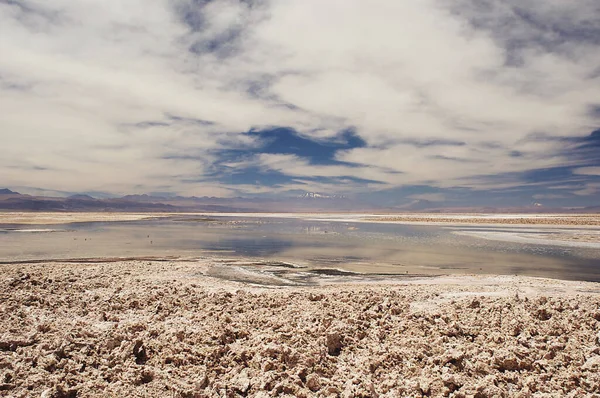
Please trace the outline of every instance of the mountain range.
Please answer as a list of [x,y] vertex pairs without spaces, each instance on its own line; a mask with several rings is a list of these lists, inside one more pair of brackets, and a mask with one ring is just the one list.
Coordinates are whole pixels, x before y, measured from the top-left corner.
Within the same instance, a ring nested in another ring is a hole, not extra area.
[[241,197],[229,198],[207,197],[159,196],[143,194],[126,195],[121,197],[100,199],[84,194],[75,194],[67,197],[35,196],[19,193],[3,187],[0,191],[0,211],[51,211],[74,212],[80,211],[109,212],[366,212],[386,213],[403,212],[452,213],[600,213],[600,206],[580,208],[557,208],[545,207],[538,203],[522,207],[448,207],[440,203],[421,199],[411,201],[398,206],[383,207],[357,201],[342,195],[312,192],[307,192],[295,197],[275,199],[245,198]]
[[280,199],[261,199],[237,197],[233,198],[166,196],[155,196],[144,194],[127,195],[117,198],[100,199],[84,194],[77,194],[66,197],[34,196],[18,193],[6,188],[0,190],[0,210],[19,211],[125,211],[148,212],[264,212],[325,211],[344,211],[375,210],[374,207],[351,200],[344,196],[309,192],[295,197]]

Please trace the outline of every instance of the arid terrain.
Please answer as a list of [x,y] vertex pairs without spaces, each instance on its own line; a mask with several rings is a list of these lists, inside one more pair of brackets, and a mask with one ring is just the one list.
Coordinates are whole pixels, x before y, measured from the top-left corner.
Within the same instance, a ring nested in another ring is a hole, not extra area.
[[157,218],[170,215],[167,213],[125,213],[103,212],[7,212],[0,212],[0,224],[21,224],[26,225],[37,224],[41,225],[70,223],[77,222],[97,222],[120,221],[132,221]]
[[513,225],[539,225],[562,226],[600,226],[600,215],[596,214],[580,214],[576,215],[572,214],[422,214],[415,213],[411,214],[407,214],[371,217],[366,218],[370,221],[385,222],[414,223],[430,223],[453,224],[490,224]]
[[15,397],[175,397],[272,396],[415,397],[430,396],[477,397],[598,396],[600,392],[600,284],[519,277],[495,277],[473,276],[417,279],[379,284],[342,284],[295,288],[273,289],[207,277],[214,262],[206,259],[193,261],[120,261],[79,264],[69,263],[4,264],[0,278],[0,395]]
[[456,214],[410,213],[381,215],[353,213],[229,213],[220,213],[204,212],[198,213],[180,212],[174,213],[170,212],[150,213],[140,212],[136,213],[126,212],[0,212],[0,224],[59,224],[73,222],[115,221],[130,221],[177,216],[193,216],[204,217],[208,216],[225,217],[276,218],[291,218],[325,220],[335,221],[404,223],[411,224],[484,224],[515,225],[573,226],[577,227],[594,226],[600,226],[600,214]]

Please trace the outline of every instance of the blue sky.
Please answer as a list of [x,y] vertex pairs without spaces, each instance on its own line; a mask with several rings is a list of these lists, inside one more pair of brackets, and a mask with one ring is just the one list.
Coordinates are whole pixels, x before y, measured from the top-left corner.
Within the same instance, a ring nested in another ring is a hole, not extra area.
[[94,192],[109,195],[157,192],[202,196],[293,196],[305,191],[342,194],[377,203],[395,205],[421,199],[449,205],[524,205],[534,202],[563,206],[599,205],[600,185],[600,3],[596,0],[482,0],[365,1],[353,0],[127,0],[0,0],[0,140],[0,185],[30,193]]

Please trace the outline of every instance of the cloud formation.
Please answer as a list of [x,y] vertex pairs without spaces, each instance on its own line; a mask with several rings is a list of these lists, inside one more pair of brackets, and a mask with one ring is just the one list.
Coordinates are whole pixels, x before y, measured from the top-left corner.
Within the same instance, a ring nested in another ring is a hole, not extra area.
[[[0,182],[8,186],[53,189],[70,192],[101,191],[115,194],[158,191],[182,194],[225,196],[308,190],[360,193],[414,186],[475,191],[538,186],[535,196],[594,195],[599,160],[590,151],[581,151],[581,142],[599,127],[600,69],[600,4],[596,1],[524,1],[426,0],[415,2],[340,0],[273,0],[269,1],[205,0],[88,0],[84,1],[0,0],[0,137],[4,146],[0,162]],[[285,131],[288,137],[275,151],[261,132]],[[535,170],[555,170],[562,179],[554,181],[528,179]],[[325,164],[310,153],[329,146]],[[347,145],[350,130],[360,145]],[[566,183],[571,189],[550,190]]]

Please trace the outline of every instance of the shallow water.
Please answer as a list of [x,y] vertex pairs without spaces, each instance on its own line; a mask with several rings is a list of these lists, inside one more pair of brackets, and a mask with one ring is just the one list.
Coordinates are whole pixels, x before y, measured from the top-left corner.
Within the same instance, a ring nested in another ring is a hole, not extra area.
[[30,260],[114,257],[213,257],[217,259],[250,259],[246,266],[264,274],[295,280],[310,274],[334,278],[340,275],[335,270],[366,274],[378,278],[396,275],[491,274],[523,275],[565,279],[600,281],[600,249],[538,244],[493,241],[454,233],[468,230],[469,227],[413,226],[396,224],[313,221],[296,219],[178,216],[173,218],[144,221],[80,223],[48,226],[36,226],[0,225],[0,261],[5,262]]

